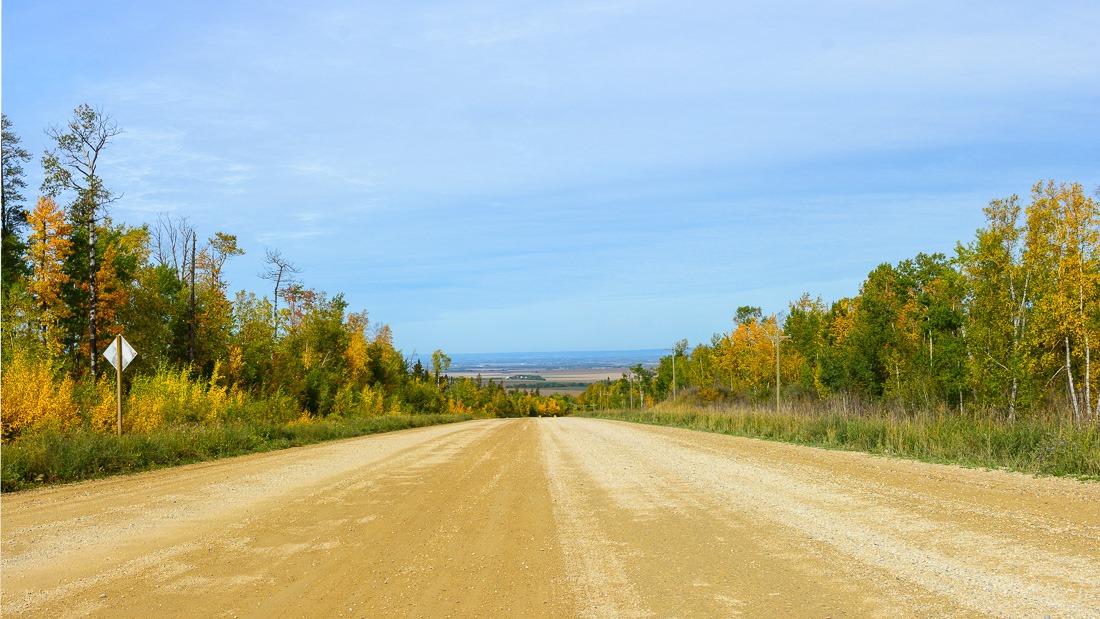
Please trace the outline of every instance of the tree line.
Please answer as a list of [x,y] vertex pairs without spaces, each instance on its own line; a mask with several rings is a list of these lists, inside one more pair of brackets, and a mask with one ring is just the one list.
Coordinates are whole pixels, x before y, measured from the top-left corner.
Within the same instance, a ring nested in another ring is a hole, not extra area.
[[638,366],[618,381],[589,386],[581,405],[601,407],[608,401],[618,408],[669,399],[677,389],[701,403],[738,401],[764,404],[781,395],[784,401],[818,403],[843,398],[902,409],[971,412],[1012,421],[1022,416],[1062,414],[1079,424],[1097,418],[1100,410],[1100,381],[1093,353],[1100,341],[1100,208],[1078,183],[1048,181],[1035,184],[1026,203],[1017,196],[993,200],[984,208],[985,224],[968,243],[958,243],[953,256],[922,253],[896,264],[883,263],[869,273],[856,296],[828,303],[807,293],[792,303],[784,314],[764,316],[760,307],[744,305],[736,310],[732,328],[689,350],[687,341],[680,341],[655,370]]
[[[45,178],[33,207],[28,208],[24,165],[32,160],[7,116],[3,115],[2,278],[4,440],[37,426],[97,426],[104,399],[113,406],[114,395],[102,385],[115,375],[100,362],[105,346],[121,332],[140,354],[124,375],[135,409],[146,411],[131,421],[147,429],[195,416],[170,412],[183,406],[199,407],[192,387],[199,386],[211,419],[248,410],[252,414],[288,420],[339,415],[377,415],[389,413],[464,413],[507,416],[561,413],[569,402],[505,389],[499,385],[446,377],[441,350],[434,355],[431,375],[397,351],[388,325],[370,323],[366,311],[351,311],[344,296],[310,288],[300,280],[300,270],[277,249],[267,249],[260,276],[271,283],[270,294],[242,291],[230,296],[224,265],[244,254],[234,234],[218,231],[204,239],[186,217],[164,214],[151,223],[132,226],[112,220],[109,207],[121,197],[105,179],[101,157],[122,130],[109,114],[82,104],[65,124],[46,129],[50,145],[40,159]],[[148,394],[148,407],[138,403],[140,394]]]
[[[491,416],[567,414],[575,408],[640,408],[684,394],[699,403],[824,403],[853,400],[896,409],[968,412],[1005,420],[1058,414],[1080,423],[1098,418],[1100,388],[1092,354],[1100,339],[1100,211],[1097,200],[1076,183],[1038,182],[1025,202],[1017,196],[993,200],[984,208],[985,224],[951,255],[922,253],[896,264],[883,263],[868,274],[857,295],[828,303],[806,293],[780,315],[764,315],[759,306],[737,307],[731,329],[693,347],[681,339],[655,368],[635,366],[619,380],[593,384],[577,399],[507,389],[499,382],[447,377],[450,358],[436,350],[428,368],[397,351],[388,325],[371,323],[365,311],[351,311],[343,296],[307,287],[297,266],[277,249],[266,250],[260,276],[270,283],[269,291],[229,294],[224,265],[244,255],[235,235],[219,230],[203,239],[186,217],[162,215],[154,222],[134,227],[112,220],[109,207],[121,197],[104,179],[100,157],[122,130],[108,114],[81,104],[65,124],[45,130],[51,144],[40,159],[45,178],[32,208],[28,208],[24,166],[34,159],[3,115],[2,282],[3,439],[36,425],[100,425],[113,398],[100,358],[106,343],[121,332],[141,353],[125,377],[146,427],[233,414],[291,421],[331,416],[453,412]],[[207,413],[171,413],[187,406]]]

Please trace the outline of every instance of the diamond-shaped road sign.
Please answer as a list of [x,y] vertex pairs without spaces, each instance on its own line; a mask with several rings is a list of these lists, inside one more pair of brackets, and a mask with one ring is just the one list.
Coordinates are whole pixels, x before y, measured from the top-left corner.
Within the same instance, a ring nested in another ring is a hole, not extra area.
[[116,348],[120,341],[122,346],[121,352],[122,362],[122,366],[121,370],[124,370],[137,355],[137,353],[129,343],[121,336],[113,341],[104,352],[103,355],[109,362],[113,366],[119,369],[116,364],[118,355]]

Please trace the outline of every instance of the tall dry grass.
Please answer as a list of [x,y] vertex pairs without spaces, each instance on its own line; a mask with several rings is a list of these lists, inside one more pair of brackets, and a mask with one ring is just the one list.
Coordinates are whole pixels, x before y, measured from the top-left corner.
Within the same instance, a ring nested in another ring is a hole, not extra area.
[[469,415],[386,415],[381,417],[328,418],[307,423],[270,423],[233,421],[209,425],[187,425],[167,426],[148,433],[117,435],[84,431],[64,432],[45,430],[26,434],[18,441],[3,446],[3,457],[0,463],[0,490],[8,492],[50,483],[67,482],[164,467],[383,432],[469,420]]
[[901,409],[890,410],[849,402],[825,407],[803,405],[784,407],[777,413],[766,408],[747,408],[706,409],[680,404],[671,404],[647,409],[596,411],[585,415],[602,418],[684,428],[836,449],[854,450],[926,461],[1100,480],[1100,422],[1075,425],[1058,416],[1010,421],[995,416],[938,411],[914,412]]

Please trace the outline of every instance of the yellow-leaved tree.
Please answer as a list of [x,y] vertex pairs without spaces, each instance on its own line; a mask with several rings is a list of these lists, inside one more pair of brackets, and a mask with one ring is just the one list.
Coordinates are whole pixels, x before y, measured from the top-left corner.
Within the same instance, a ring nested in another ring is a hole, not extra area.
[[1097,329],[1097,307],[1100,303],[1100,212],[1096,201],[1085,195],[1080,184],[1057,184],[1051,181],[1033,186],[1032,201],[1027,210],[1028,228],[1027,251],[1036,268],[1035,318],[1038,334],[1040,362],[1052,376],[1064,373],[1067,397],[1077,422],[1092,416],[1094,409],[1092,395],[1094,383],[1090,351],[1100,339]]
[[68,223],[62,210],[51,197],[40,197],[35,208],[28,216],[29,237],[28,258],[32,272],[27,286],[37,306],[41,337],[48,354],[55,357],[60,355],[62,346],[61,321],[70,316],[71,310],[62,299],[62,288],[70,279],[64,267],[72,252],[72,226]]

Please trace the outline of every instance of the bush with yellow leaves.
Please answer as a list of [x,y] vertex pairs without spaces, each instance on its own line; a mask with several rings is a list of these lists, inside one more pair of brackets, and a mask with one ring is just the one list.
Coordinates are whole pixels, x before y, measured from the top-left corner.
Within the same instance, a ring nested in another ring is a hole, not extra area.
[[225,420],[230,410],[243,406],[243,395],[218,384],[218,366],[208,381],[196,381],[191,379],[186,369],[160,368],[156,373],[135,378],[124,410],[124,428],[131,432],[142,433],[173,425],[214,423]]
[[42,429],[65,431],[79,427],[81,420],[73,400],[74,383],[50,359],[41,359],[26,351],[15,351],[4,364],[0,384],[0,399],[3,403],[3,413],[0,417],[0,436],[4,442],[10,441],[22,433]]

